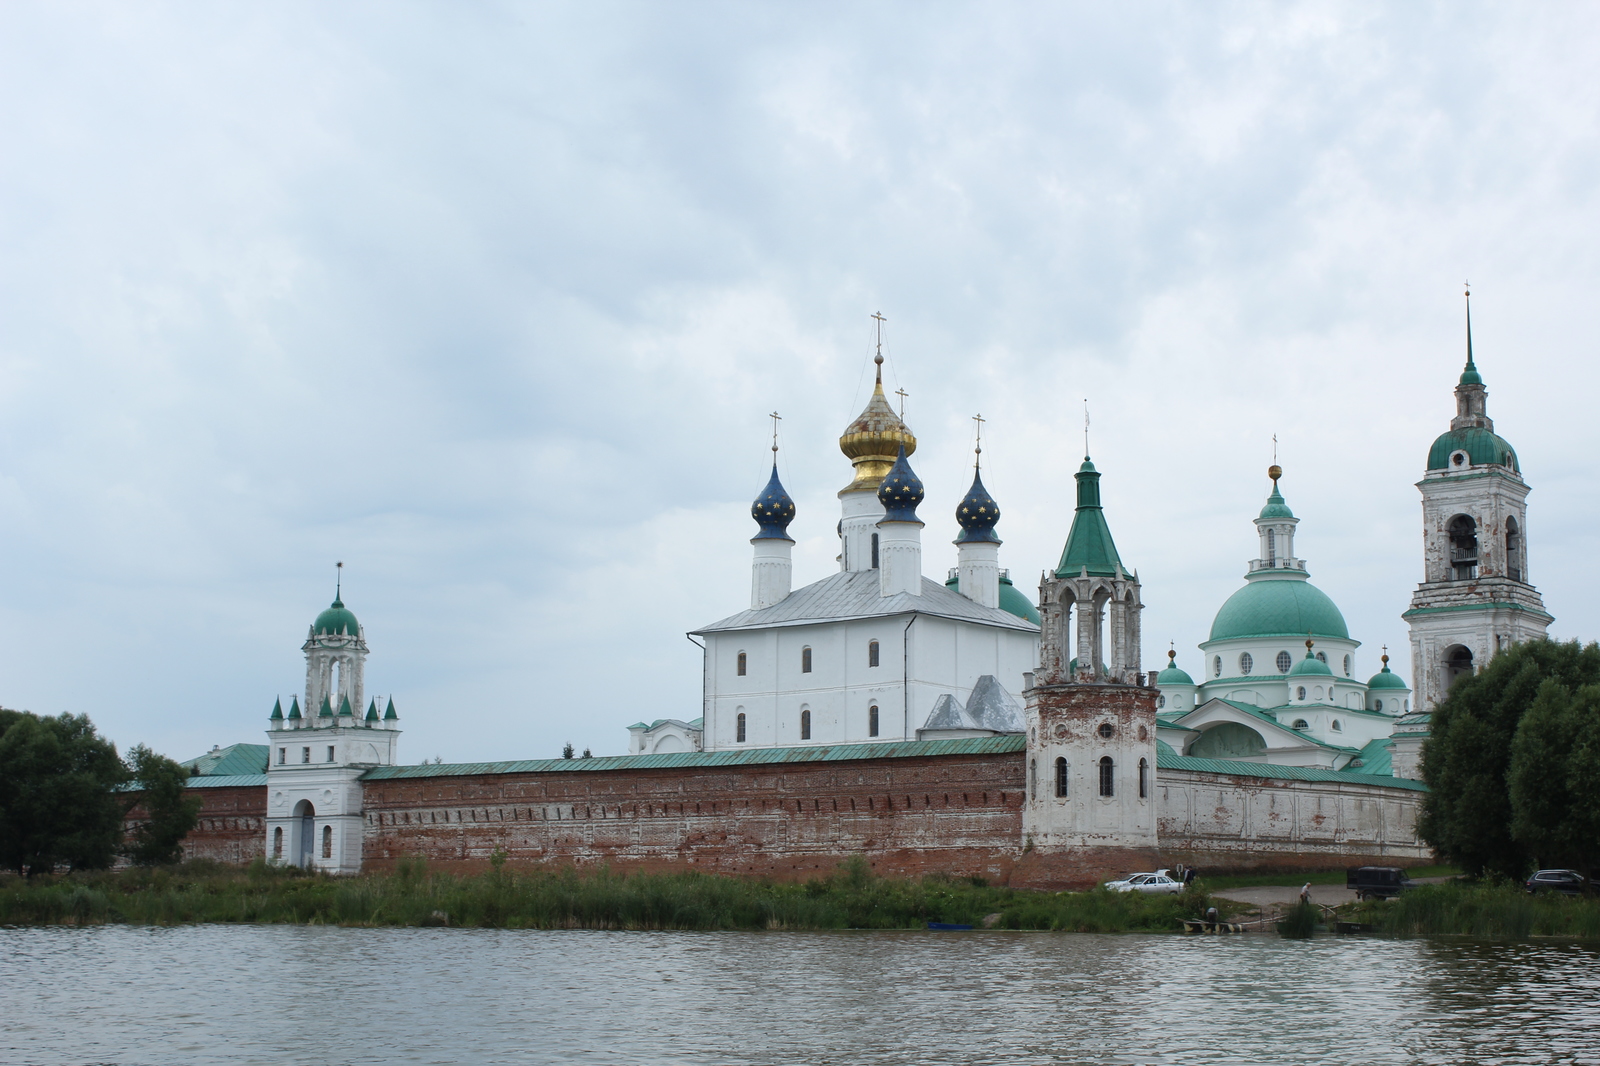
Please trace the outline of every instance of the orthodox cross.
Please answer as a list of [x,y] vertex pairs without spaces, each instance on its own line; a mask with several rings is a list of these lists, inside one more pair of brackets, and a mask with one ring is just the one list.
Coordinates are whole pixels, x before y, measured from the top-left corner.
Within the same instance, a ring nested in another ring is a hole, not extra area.
[[781,419],[781,415],[775,411],[768,416],[773,420],[772,441],[771,449],[776,456],[778,449],[778,443],[777,439],[778,433],[778,423]]
[[976,425],[975,432],[975,469],[981,464],[981,432],[982,424],[986,421],[981,414],[977,414],[972,417]]
[[1089,457],[1089,439],[1090,417],[1087,397],[1084,400],[1084,424],[1085,446],[1085,460],[1087,461]]
[[900,397],[900,411],[899,413],[902,420],[904,416],[905,399],[909,394],[902,388],[897,390],[896,391],[896,395]]

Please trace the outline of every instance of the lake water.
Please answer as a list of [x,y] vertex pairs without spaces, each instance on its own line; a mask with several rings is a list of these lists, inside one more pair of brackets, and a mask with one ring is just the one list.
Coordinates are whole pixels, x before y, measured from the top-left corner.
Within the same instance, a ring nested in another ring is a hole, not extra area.
[[306,1063],[871,1063],[1600,1063],[1600,951],[1567,943],[1329,938],[1297,943],[1266,936],[1215,938],[1014,933],[654,933],[219,926],[140,928],[0,929],[0,1060],[7,1064]]

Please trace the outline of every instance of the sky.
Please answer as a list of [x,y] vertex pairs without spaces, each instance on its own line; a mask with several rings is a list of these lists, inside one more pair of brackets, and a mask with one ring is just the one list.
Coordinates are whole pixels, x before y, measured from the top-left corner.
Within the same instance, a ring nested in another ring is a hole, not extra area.
[[795,501],[796,587],[835,570],[837,493],[852,476],[836,438],[870,395],[874,311],[885,315],[886,388],[902,389],[924,483],[924,572],[955,565],[953,509],[971,479],[972,415],[984,415],[984,480],[1001,506],[1001,561],[1026,591],[1056,561],[1070,525],[1085,419],[1117,548],[1142,579],[1146,667],[1173,647],[1192,673],[1215,611],[1242,580],[1275,446],[1312,580],[1343,608],[1367,674],[1384,646],[1409,669],[1404,611],[1421,573],[1420,479],[1430,441],[1447,428],[1464,353],[1462,283],[1472,282],[1474,345],[1498,431],[1516,446],[1529,484],[1528,566],[1562,639],[1600,637],[1594,520],[1600,212],[1600,7],[1580,4],[619,4],[585,3],[6,3],[0,15],[0,705],[87,715],[124,749],[140,741],[180,759],[232,742],[260,743],[273,700],[303,690],[306,627],[334,596],[335,562],[370,645],[366,690],[395,700],[404,762],[553,757],[567,741],[600,755],[625,752],[630,722],[700,714],[700,654],[684,634],[749,605],[750,503],[768,478],[772,410],[781,413],[779,472]]

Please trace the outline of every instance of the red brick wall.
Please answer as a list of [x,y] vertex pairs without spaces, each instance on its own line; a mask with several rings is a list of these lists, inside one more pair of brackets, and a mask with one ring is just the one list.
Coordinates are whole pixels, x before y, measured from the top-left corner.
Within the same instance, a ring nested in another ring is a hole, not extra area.
[[1023,756],[1016,753],[737,767],[540,773],[396,779],[365,782],[366,865],[385,868],[404,855],[421,855],[436,863],[481,866],[497,848],[514,860],[634,869],[690,868],[729,874],[798,878],[830,873],[847,857],[863,853],[879,874],[913,876],[936,871],[1006,880],[1019,854]]
[[[209,859],[225,863],[243,865],[264,854],[265,840],[266,786],[186,789],[185,796],[202,800],[197,826],[182,843],[185,859]],[[130,830],[147,816],[142,807],[136,806],[130,811],[124,828]]]

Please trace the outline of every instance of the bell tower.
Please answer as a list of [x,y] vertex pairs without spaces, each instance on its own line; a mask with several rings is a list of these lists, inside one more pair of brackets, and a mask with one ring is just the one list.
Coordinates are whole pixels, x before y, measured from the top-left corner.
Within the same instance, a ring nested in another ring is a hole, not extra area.
[[[1522,477],[1515,450],[1495,430],[1486,410],[1486,387],[1473,359],[1469,291],[1467,309],[1467,360],[1455,391],[1456,412],[1449,429],[1431,444],[1424,477],[1417,485],[1423,497],[1424,576],[1404,617],[1410,628],[1414,681],[1414,714],[1427,715],[1445,698],[1456,679],[1479,671],[1495,655],[1514,644],[1544,637],[1551,618],[1531,580],[1528,566],[1526,500],[1530,487]],[[1398,739],[1395,752],[1396,772],[1408,757]]]

